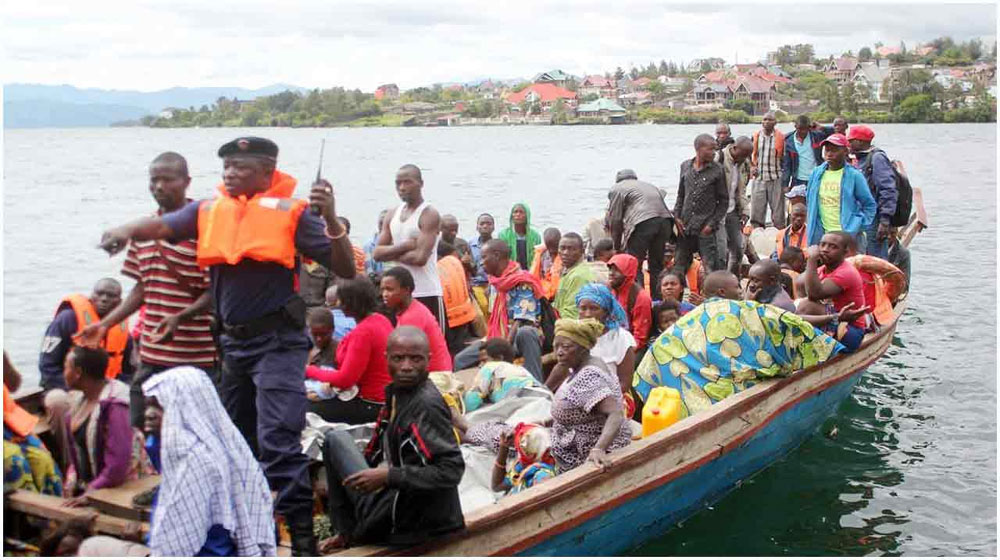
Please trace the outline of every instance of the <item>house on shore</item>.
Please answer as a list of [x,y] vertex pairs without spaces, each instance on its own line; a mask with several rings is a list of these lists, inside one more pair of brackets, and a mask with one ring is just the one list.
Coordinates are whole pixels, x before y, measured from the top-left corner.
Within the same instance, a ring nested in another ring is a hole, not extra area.
[[585,118],[600,118],[604,123],[615,124],[623,124],[626,120],[627,112],[625,108],[608,99],[601,98],[591,102],[579,105],[576,111],[578,117]]
[[400,94],[398,86],[393,83],[380,85],[375,91],[374,96],[376,100],[384,100],[382,99],[390,100],[397,99]]
[[617,89],[614,80],[598,75],[591,75],[585,77],[578,88],[578,92],[581,97],[586,97],[592,95],[596,95],[600,98],[613,99],[617,97]]
[[858,63],[854,76],[852,80],[856,89],[863,87],[869,92],[868,101],[873,102],[880,103],[888,100],[888,89],[886,86],[891,74],[890,62],[886,59],[881,59],[876,61]]
[[839,57],[828,62],[823,68],[823,70],[827,77],[836,81],[837,85],[841,86],[852,80],[858,65],[858,59],[853,57]]
[[565,88],[571,83],[575,83],[576,81],[575,77],[558,69],[538,74],[532,81],[539,84],[551,84],[559,87],[560,88]]
[[526,87],[519,92],[509,93],[505,98],[505,102],[509,105],[518,106],[525,101],[531,104],[538,104],[544,110],[549,110],[557,100],[562,100],[571,107],[576,105],[577,93],[568,90],[551,83],[535,83]]

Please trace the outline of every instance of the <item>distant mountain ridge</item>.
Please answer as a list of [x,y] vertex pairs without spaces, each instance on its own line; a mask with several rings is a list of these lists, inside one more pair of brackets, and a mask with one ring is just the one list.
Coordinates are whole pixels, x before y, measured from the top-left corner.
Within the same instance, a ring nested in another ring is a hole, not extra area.
[[83,89],[68,85],[58,85],[20,84],[4,84],[4,128],[107,126],[114,122],[136,119],[149,114],[156,114],[168,107],[198,107],[212,104],[220,97],[248,100],[289,90],[308,92],[308,88],[285,84],[275,84],[257,89],[233,87],[209,87],[195,88],[177,87],[151,92],[128,90],[108,90],[93,88]]

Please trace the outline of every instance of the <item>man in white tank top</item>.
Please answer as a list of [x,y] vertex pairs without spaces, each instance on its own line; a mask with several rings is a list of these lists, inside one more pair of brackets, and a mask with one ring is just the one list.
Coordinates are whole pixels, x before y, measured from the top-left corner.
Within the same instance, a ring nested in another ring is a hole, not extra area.
[[437,319],[444,332],[446,322],[442,300],[442,289],[436,266],[436,251],[440,228],[440,216],[437,210],[424,201],[422,194],[423,181],[420,169],[416,165],[408,164],[398,169],[395,180],[396,191],[402,201],[401,205],[389,211],[380,233],[373,255],[374,260],[387,263],[394,262],[406,268],[414,278],[415,288],[412,296],[425,305]]

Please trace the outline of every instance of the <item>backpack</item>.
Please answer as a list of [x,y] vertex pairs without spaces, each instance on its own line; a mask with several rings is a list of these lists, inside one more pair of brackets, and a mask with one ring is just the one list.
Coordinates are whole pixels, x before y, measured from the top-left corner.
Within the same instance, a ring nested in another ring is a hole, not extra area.
[[[890,226],[897,227],[905,226],[909,223],[909,219],[912,211],[912,202],[913,190],[908,178],[900,173],[894,164],[889,160],[894,176],[897,189],[897,200],[895,212],[890,221]],[[865,177],[869,182],[869,186],[874,197],[876,195],[870,181],[873,171],[873,161],[876,153],[881,153],[886,156],[884,151],[878,148],[874,148],[863,171]]]

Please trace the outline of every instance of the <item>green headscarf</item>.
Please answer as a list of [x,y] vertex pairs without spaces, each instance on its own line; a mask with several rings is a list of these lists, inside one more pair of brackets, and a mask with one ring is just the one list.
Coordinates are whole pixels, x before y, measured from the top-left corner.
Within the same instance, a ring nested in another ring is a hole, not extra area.
[[531,211],[529,206],[523,202],[517,202],[512,206],[508,221],[508,227],[504,229],[499,233],[498,238],[504,241],[510,249],[511,255],[511,260],[517,262],[517,234],[514,229],[512,218],[513,211],[517,206],[521,206],[524,210],[526,215],[525,233],[527,254],[526,259],[529,270],[532,265],[534,257],[534,248],[542,242],[540,234],[535,230],[531,228]]

